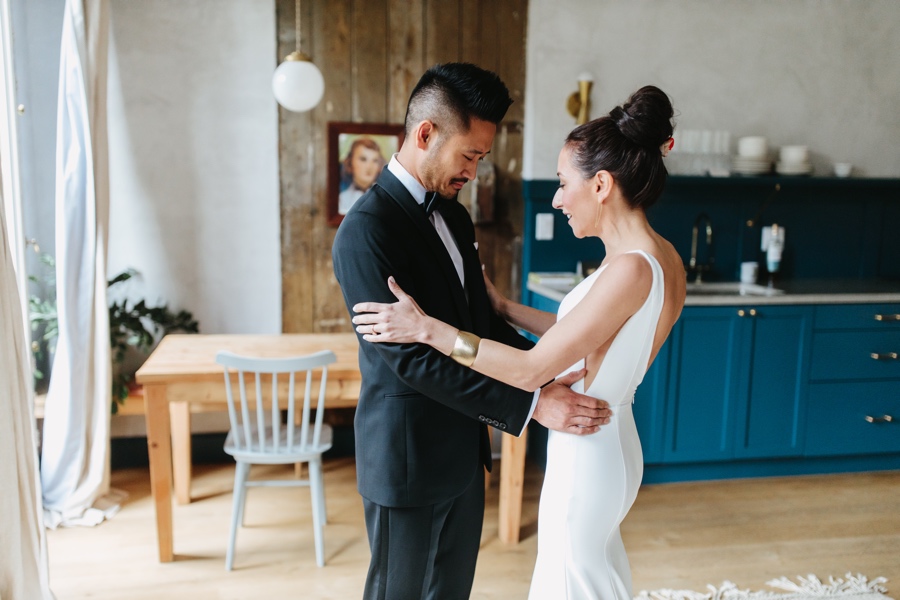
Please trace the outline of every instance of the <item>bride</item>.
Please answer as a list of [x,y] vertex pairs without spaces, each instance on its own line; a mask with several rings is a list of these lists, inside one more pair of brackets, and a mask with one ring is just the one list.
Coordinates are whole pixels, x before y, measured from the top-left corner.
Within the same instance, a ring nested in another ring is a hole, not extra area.
[[538,553],[529,598],[533,600],[632,600],[630,568],[618,528],[635,500],[643,472],[642,452],[631,409],[635,390],[679,317],[684,303],[686,278],[681,258],[672,246],[652,229],[644,211],[659,198],[668,175],[662,159],[673,145],[673,108],[666,94],[656,87],[646,85],[609,113],[570,132],[558,158],[559,186],[552,205],[563,213],[576,237],[600,237],[607,252],[600,268],[580,283],[561,302],[558,314],[547,313],[506,300],[487,282],[493,308],[510,323],[541,337],[532,349],[524,351],[466,333],[424,314],[415,302],[390,277],[388,284],[398,301],[392,304],[363,302],[353,307],[357,329],[368,342],[424,343],[481,373],[524,390],[534,390],[555,376],[586,367],[587,375],[571,389],[608,401],[613,413],[610,423],[592,437],[549,431],[546,473],[540,501],[538,529]]

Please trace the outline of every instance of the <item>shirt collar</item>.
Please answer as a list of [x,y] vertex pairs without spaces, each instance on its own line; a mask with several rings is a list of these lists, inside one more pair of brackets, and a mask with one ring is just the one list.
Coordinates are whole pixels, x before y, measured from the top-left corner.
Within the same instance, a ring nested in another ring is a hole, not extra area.
[[409,192],[417,203],[421,205],[424,204],[427,189],[400,164],[395,153],[392,157],[387,167],[389,171],[397,177],[397,178]]

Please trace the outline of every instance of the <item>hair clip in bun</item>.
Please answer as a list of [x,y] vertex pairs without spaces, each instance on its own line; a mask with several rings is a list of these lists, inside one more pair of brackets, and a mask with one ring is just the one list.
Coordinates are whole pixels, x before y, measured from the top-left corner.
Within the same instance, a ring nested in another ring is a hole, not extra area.
[[661,156],[666,157],[674,146],[674,139],[670,136],[660,147]]

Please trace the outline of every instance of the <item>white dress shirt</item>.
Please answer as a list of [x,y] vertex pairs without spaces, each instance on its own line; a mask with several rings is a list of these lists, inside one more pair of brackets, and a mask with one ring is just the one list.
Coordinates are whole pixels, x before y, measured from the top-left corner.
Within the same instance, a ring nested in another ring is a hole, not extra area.
[[[429,217],[437,232],[444,244],[452,260],[464,289],[465,289],[465,279],[462,258],[456,241],[448,227],[439,210],[435,210]],[[387,167],[398,179],[409,192],[419,205],[423,205],[428,190],[400,164],[394,153]],[[532,404],[522,432],[532,418],[541,390],[537,389],[534,393]]]

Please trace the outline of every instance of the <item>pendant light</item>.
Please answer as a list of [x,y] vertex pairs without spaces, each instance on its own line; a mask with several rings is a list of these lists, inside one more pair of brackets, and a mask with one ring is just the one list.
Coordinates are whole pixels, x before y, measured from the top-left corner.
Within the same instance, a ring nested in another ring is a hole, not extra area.
[[273,93],[278,103],[286,109],[296,112],[304,112],[312,109],[318,104],[324,94],[324,82],[322,74],[312,61],[310,57],[300,51],[301,32],[300,21],[301,17],[300,0],[296,0],[295,9],[295,30],[296,49],[284,59],[274,72],[272,83]]

